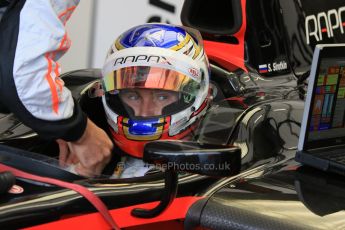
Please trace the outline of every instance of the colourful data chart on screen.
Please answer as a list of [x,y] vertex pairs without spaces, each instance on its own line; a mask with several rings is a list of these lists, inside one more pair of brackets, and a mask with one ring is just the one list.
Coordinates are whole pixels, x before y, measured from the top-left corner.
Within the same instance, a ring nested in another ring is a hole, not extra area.
[[333,66],[321,69],[317,79],[313,104],[312,113],[312,119],[310,123],[310,131],[326,130],[335,127],[342,127],[344,122],[345,95],[345,68],[340,66]]
[[341,67],[339,77],[340,77],[339,82],[338,90],[337,95],[333,118],[332,125],[333,128],[341,128],[345,126],[344,120],[345,118],[345,67]]

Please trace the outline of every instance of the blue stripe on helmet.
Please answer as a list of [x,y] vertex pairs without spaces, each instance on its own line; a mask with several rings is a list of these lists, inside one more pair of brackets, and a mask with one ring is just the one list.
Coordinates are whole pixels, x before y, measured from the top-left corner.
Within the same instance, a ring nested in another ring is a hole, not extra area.
[[132,47],[153,47],[170,48],[177,45],[181,42],[181,38],[176,37],[181,35],[185,39],[186,33],[182,28],[176,27],[170,25],[154,24],[147,24],[145,25],[141,25],[133,28],[124,33],[120,40],[121,45],[127,48]]
[[129,119],[128,122],[128,129],[130,134],[135,135],[152,135],[156,134],[157,130],[157,124],[159,124],[159,119],[141,120],[135,120]]

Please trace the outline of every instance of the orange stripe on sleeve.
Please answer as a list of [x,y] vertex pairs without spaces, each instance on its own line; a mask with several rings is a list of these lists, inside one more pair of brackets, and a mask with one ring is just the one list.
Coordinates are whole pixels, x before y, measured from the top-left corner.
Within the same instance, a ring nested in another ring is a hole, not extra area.
[[66,22],[70,17],[72,12],[70,11],[73,11],[76,7],[77,6],[73,6],[66,9],[66,10],[62,12],[58,15],[59,19],[60,19],[66,15],[68,13],[70,13],[65,19],[63,22],[64,25]]
[[64,83],[60,77],[59,76],[60,74],[59,69],[59,65],[56,61],[55,66],[54,72],[55,74],[55,82],[59,87],[59,89],[60,93],[61,93],[63,89]]
[[62,39],[61,40],[61,41],[58,48],[54,51],[50,53],[51,55],[51,59],[53,59],[54,61],[57,52],[59,51],[63,51],[68,49],[69,48],[68,45],[68,36],[66,31]]
[[52,68],[52,60],[49,56],[49,54],[46,54],[45,57],[47,59],[48,65],[47,73],[45,77],[50,87],[50,89],[52,97],[52,108],[55,113],[58,114],[59,104],[58,95],[56,87],[53,80],[51,76]]
[[60,18],[64,16],[67,12],[72,11],[76,8],[76,6],[72,6],[68,8],[64,11],[60,13],[58,17]]
[[[59,106],[59,100],[58,91],[59,89],[61,93],[62,92],[64,84],[64,83],[59,77],[60,74],[59,69],[59,65],[56,61],[55,63],[54,61],[56,55],[56,52],[65,50],[69,48],[69,44],[67,35],[66,31],[60,43],[58,48],[53,52],[52,52],[45,54],[45,57],[48,63],[47,72],[45,76],[50,88],[52,99],[52,108],[55,113],[58,114]],[[61,21],[64,16],[63,24],[65,24],[67,20],[68,20],[76,6],[73,6],[68,8],[59,14],[58,16]],[[55,78],[53,78],[51,74],[53,70],[53,68],[55,69],[54,70]],[[53,67],[54,62],[55,66]],[[59,88],[56,87],[58,86]]]

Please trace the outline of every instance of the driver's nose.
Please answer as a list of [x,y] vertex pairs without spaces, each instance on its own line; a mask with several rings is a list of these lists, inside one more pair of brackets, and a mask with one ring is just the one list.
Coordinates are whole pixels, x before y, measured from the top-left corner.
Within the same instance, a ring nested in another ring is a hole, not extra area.
[[160,115],[157,107],[156,109],[155,106],[153,102],[150,98],[145,98],[144,100],[143,98],[141,105],[140,104],[139,114],[136,115],[138,116],[147,117],[151,116],[155,116]]

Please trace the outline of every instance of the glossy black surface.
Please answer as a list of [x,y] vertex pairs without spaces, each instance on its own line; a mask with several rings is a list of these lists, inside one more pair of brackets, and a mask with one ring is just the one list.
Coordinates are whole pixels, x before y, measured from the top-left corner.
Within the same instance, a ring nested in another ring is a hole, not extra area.
[[[266,64],[270,64],[273,70],[273,64],[286,63],[286,68],[284,68],[262,74],[269,77],[279,76],[283,74],[293,73],[298,76],[309,70],[312,58],[314,48],[317,43],[345,43],[345,37],[343,25],[344,19],[344,15],[343,11],[344,3],[342,0],[334,0],[330,1],[318,0],[247,0],[245,4],[246,11],[245,56],[246,67],[259,71],[259,65]],[[188,0],[183,7],[181,18],[182,24],[199,29],[205,39],[225,43],[238,44],[237,39],[232,36],[238,30],[241,19],[241,0],[222,0],[217,4],[195,0]]]
[[297,100],[277,100],[261,103],[256,106],[246,110],[239,123],[232,133],[233,144],[242,147],[242,167],[246,169],[239,175],[221,180],[206,192],[199,195],[208,197],[201,208],[189,210],[193,212],[189,216],[188,223],[198,223],[205,228],[227,229],[231,226],[235,226],[239,229],[257,228],[264,229],[341,229],[345,228],[345,214],[344,210],[345,198],[343,194],[345,190],[344,177],[337,175],[316,170],[296,163],[294,159],[295,155],[303,110],[303,101]]
[[34,174],[57,179],[63,179],[61,180],[72,182],[78,180],[85,179],[84,177],[76,175],[65,170],[59,166],[58,160],[44,155],[31,152],[3,145],[0,145],[0,162],[3,164]]
[[278,161],[292,157],[290,150],[295,150],[297,147],[298,138],[300,129],[300,123],[302,118],[304,106],[304,102],[300,100],[282,100],[278,99],[268,102],[264,102],[259,105],[247,110],[243,116],[237,127],[232,134],[231,141],[232,139],[234,145],[239,146],[242,150],[242,164],[251,167],[263,164],[273,160]]
[[209,176],[222,177],[235,175],[239,173],[241,162],[241,152],[240,148],[231,146],[232,147],[210,144],[202,144],[198,142],[186,141],[154,141],[145,145],[143,160],[149,163],[154,164],[164,170],[179,172],[187,172]]
[[[246,53],[246,57],[248,65],[258,70],[258,65],[270,63],[272,65],[282,61],[287,63],[287,69],[280,71],[276,71],[264,74],[266,76],[276,76],[285,73],[292,72],[298,76],[309,70],[315,45],[322,43],[341,43],[345,42],[345,37],[342,26],[337,25],[337,16],[344,23],[344,16],[341,9],[345,5],[342,0],[327,1],[319,0],[247,0],[247,21],[246,40],[247,46]],[[333,29],[328,25],[334,25]]]
[[[232,223],[237,222],[240,229],[247,224],[251,223],[253,217],[259,218],[266,226],[275,222],[288,223],[294,226],[294,229],[344,229],[345,225],[345,218],[344,205],[345,201],[344,190],[344,178],[337,175],[329,174],[310,168],[302,167],[292,159],[286,161],[283,160],[279,163],[267,165],[259,170],[255,170],[251,172],[236,178],[230,183],[225,182],[223,185],[213,190],[214,193],[208,201],[211,209],[215,204],[219,209],[230,210],[238,210],[241,212],[234,212],[232,217],[226,217],[226,221]],[[205,215],[207,214],[210,220],[213,214],[214,221],[221,217],[215,213],[209,212],[207,205],[204,208]],[[247,217],[247,222],[241,222],[234,213],[243,215]]]
[[[220,40],[221,36],[218,35],[228,36],[233,34],[237,32],[240,28],[242,24],[241,5],[239,1],[235,0],[218,0],[216,5],[210,2],[204,2],[189,0],[185,0],[182,9],[181,16],[181,20],[183,25],[195,28],[201,31],[205,36],[205,34],[209,35],[207,39],[214,40]],[[205,15],[212,15],[212,17],[205,17]],[[219,36],[211,36],[215,34]],[[229,12],[233,12],[230,15]]]
[[136,217],[143,218],[151,218],[155,217],[159,215],[167,209],[176,197],[178,186],[178,173],[172,170],[167,170],[164,174],[164,183],[165,185],[163,193],[162,191],[162,196],[158,205],[152,209],[148,209],[136,208],[131,211],[131,214]]
[[[66,189],[32,181],[18,179],[16,184],[24,188],[24,192],[20,194],[8,194],[0,197],[0,228],[5,229],[9,227],[13,229],[44,223],[54,220],[57,220],[64,216],[79,213],[86,213],[95,212],[94,207],[84,198],[79,194],[73,191]],[[160,200],[164,191],[164,184],[163,175],[155,175],[140,178],[103,180],[77,181],[74,183],[79,183],[84,185],[102,199],[109,209],[125,207]],[[177,197],[194,195],[196,190],[202,191],[217,180],[205,177],[193,175],[179,175],[179,181]]]

